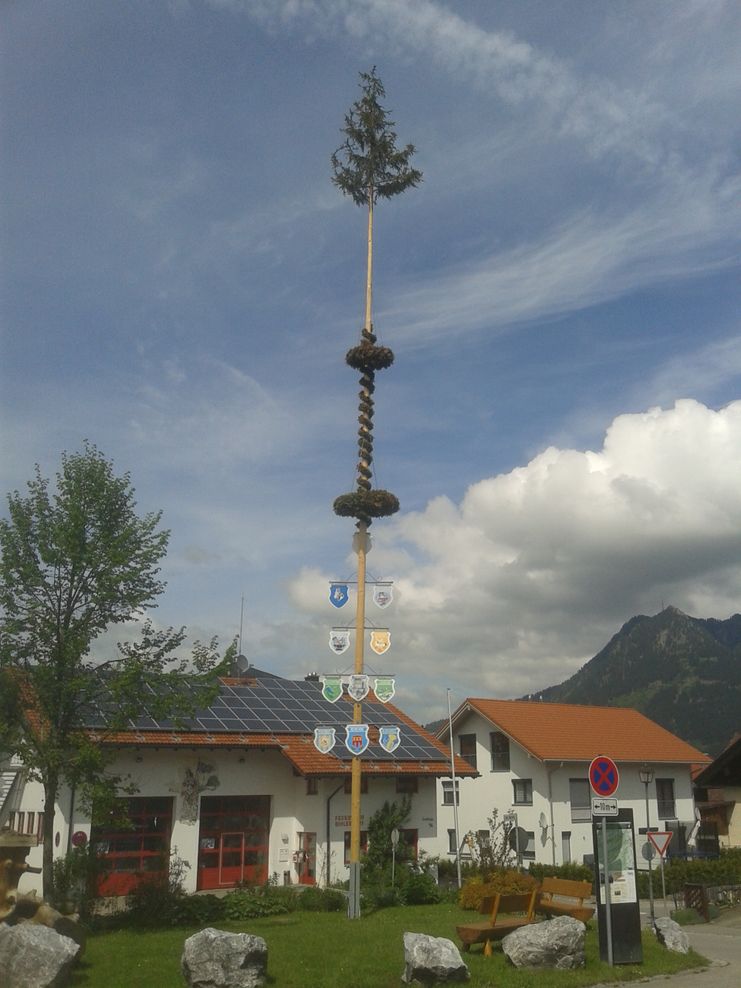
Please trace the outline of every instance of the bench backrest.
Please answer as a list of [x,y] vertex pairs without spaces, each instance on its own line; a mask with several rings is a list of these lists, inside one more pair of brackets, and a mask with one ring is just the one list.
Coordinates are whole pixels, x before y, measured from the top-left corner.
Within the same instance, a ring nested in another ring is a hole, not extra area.
[[581,900],[591,895],[592,889],[591,883],[586,881],[544,877],[542,881],[539,890],[540,893],[549,897],[556,895]]
[[529,921],[533,918],[538,891],[536,887],[531,892],[507,894],[495,894],[491,915],[491,922],[495,925],[497,916],[503,914],[523,914]]

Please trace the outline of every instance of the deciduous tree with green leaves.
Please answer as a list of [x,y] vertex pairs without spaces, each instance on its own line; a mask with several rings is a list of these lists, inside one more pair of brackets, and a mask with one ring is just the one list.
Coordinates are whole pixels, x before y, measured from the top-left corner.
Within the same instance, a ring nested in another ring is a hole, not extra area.
[[[160,527],[161,512],[138,514],[129,474],[115,475],[112,463],[91,443],[80,452],[63,454],[54,489],[38,467],[25,495],[16,491],[8,495],[8,517],[0,521],[0,750],[17,755],[44,788],[44,896],[51,895],[55,805],[63,782],[88,795],[112,789],[123,781],[109,774],[110,752],[104,745],[107,734],[123,727],[145,709],[154,717],[181,718],[215,695],[218,664],[215,639],[206,645],[196,643],[190,659],[173,659],[185,638],[185,629],[157,629],[150,620],[143,621],[138,641],[118,643],[113,657],[99,662],[90,653],[95,640],[114,625],[139,620],[155,604],[165,585],[159,575],[170,533]],[[97,710],[99,731],[94,739],[88,731]]]

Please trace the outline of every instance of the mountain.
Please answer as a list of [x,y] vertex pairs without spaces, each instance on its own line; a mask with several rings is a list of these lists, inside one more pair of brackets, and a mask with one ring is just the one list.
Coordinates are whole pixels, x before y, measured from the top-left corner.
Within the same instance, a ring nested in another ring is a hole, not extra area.
[[633,707],[707,754],[715,755],[741,727],[741,614],[736,614],[726,620],[693,618],[672,606],[653,616],[635,616],[628,621],[603,649],[568,680],[527,697],[546,701]]

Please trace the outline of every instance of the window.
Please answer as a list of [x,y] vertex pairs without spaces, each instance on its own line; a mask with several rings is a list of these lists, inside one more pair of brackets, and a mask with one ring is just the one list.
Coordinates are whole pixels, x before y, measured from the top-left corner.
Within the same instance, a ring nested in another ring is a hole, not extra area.
[[562,864],[567,864],[571,862],[571,831],[562,831],[561,836]]
[[477,761],[476,738],[476,734],[463,734],[459,736],[459,753],[473,768],[477,768]]
[[454,854],[457,852],[456,838],[456,834],[455,829],[447,829],[448,839],[448,852]]
[[418,792],[418,780],[416,776],[396,776],[396,793],[403,794],[413,794]]
[[676,812],[674,790],[674,779],[660,779],[656,778],[656,792],[658,817],[665,819],[676,819]]
[[[351,831],[344,831],[344,863],[347,867],[350,863]],[[360,850],[362,854],[366,854],[368,849],[368,844],[367,831],[360,831]]]
[[[344,793],[350,795],[352,790],[352,777],[349,775],[344,778]],[[367,775],[361,775],[361,784],[360,788],[361,794],[366,794],[368,791],[368,779]]]
[[510,761],[509,740],[507,736],[500,732],[493,732],[490,734],[491,756],[491,771],[509,771],[510,767]]
[[535,859],[535,836],[534,832],[526,831],[527,837],[527,843],[525,848],[521,848],[521,856],[523,860],[534,861]]
[[571,807],[571,822],[577,822],[591,821],[591,793],[588,779],[574,778],[569,780],[569,795]]
[[319,789],[319,782],[318,778],[314,777],[309,777],[306,781],[306,794],[311,796],[312,795],[318,795]]
[[513,785],[514,797],[513,801],[515,805],[532,805],[533,800],[532,793],[532,779],[519,779],[513,781]]
[[484,849],[489,847],[490,841],[490,830],[478,830],[476,836],[477,843],[480,851]]
[[[453,780],[443,780],[442,785],[443,805],[454,805],[453,790]],[[460,801],[459,786],[459,782],[456,778],[455,783],[455,805],[459,805]]]
[[399,828],[399,844],[404,846],[410,850],[412,856],[416,861],[418,849],[418,830],[415,828]]

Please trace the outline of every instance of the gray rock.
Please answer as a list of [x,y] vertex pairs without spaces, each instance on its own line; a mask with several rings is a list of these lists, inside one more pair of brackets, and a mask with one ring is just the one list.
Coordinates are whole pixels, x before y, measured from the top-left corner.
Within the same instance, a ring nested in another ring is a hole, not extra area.
[[405,932],[403,936],[405,961],[405,969],[400,980],[406,984],[419,983],[423,985],[467,981],[471,976],[456,946],[450,939],[433,937],[428,935]]
[[13,926],[0,923],[0,988],[63,988],[68,982],[71,969],[81,947],[71,939],[46,926],[32,923],[19,923]]
[[585,924],[571,917],[563,916],[521,927],[505,937],[502,942],[502,947],[505,954],[517,968],[550,968],[564,970],[580,968],[585,966]]
[[247,934],[238,934],[207,928],[185,940],[181,963],[181,969],[187,984],[193,988],[260,988],[264,985],[267,973],[267,945],[263,938]]
[[685,954],[688,953],[690,945],[688,936],[675,921],[667,917],[660,917],[655,920],[655,931],[658,941],[662,944],[669,950]]

